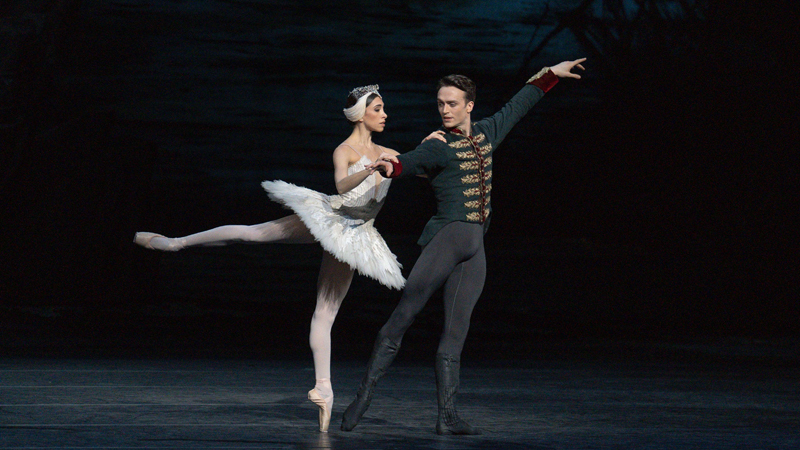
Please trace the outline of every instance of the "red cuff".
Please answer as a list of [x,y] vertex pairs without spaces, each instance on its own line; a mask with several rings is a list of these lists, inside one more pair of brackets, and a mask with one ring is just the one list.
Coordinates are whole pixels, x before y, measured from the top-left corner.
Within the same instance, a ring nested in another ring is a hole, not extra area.
[[387,178],[395,178],[399,176],[402,172],[402,165],[400,162],[388,161],[392,164],[393,168],[393,173]]
[[553,87],[558,83],[559,79],[551,70],[547,70],[545,74],[538,78],[528,83],[538,87],[544,92],[546,93]]

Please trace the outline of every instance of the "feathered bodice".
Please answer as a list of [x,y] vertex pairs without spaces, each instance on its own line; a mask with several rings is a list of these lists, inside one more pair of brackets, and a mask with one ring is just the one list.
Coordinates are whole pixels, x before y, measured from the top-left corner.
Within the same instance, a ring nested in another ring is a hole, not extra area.
[[[339,212],[347,215],[353,218],[364,220],[369,220],[375,218],[383,205],[384,204],[391,180],[383,178],[378,172],[368,176],[362,183],[351,190],[342,194],[330,196],[331,206],[339,210]],[[357,162],[348,167],[348,176],[366,169],[364,167],[372,162],[368,157],[362,156]]]

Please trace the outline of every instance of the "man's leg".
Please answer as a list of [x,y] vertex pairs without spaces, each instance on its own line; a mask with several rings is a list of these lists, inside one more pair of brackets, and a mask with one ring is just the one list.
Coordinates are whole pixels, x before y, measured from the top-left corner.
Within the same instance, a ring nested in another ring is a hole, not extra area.
[[436,370],[438,413],[436,429],[438,434],[481,434],[478,429],[470,425],[459,417],[455,405],[460,379],[460,357],[469,327],[471,314],[481,294],[485,280],[486,262],[482,245],[480,251],[469,260],[459,264],[448,279],[444,291],[445,325],[436,357]]
[[[421,255],[415,264],[410,274],[400,301],[387,322],[379,333],[379,337],[385,337],[399,344],[404,334],[413,322],[417,314],[422,310],[433,293],[449,280],[458,266],[483,252],[483,230],[481,225],[462,222],[454,222],[444,227],[424,249]],[[484,277],[485,275],[485,258],[484,260]]]
[[341,429],[345,431],[351,431],[358,423],[370,404],[374,386],[394,359],[405,332],[425,305],[432,294],[445,283],[457,265],[472,258],[482,247],[483,230],[481,225],[461,222],[454,222],[443,227],[425,248],[412,269],[400,301],[390,318],[379,333],[368,366],[367,372],[359,388],[356,398],[344,413]]

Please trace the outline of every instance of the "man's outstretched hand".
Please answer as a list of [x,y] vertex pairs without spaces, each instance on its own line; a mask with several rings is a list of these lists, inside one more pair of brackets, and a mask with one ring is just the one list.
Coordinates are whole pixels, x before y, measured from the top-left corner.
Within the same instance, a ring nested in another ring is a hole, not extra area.
[[565,61],[558,64],[549,68],[557,77],[563,78],[572,78],[579,79],[582,77],[579,75],[570,71],[576,67],[582,70],[586,69],[580,64],[588,58],[582,58],[572,61]]

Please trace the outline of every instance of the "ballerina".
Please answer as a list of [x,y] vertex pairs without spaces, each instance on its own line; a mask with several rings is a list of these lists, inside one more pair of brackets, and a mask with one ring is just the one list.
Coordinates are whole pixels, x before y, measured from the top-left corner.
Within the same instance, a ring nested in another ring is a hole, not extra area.
[[[355,270],[393,289],[402,289],[405,283],[398,261],[374,226],[374,220],[384,203],[391,180],[385,178],[373,167],[367,168],[383,153],[398,155],[397,151],[375,144],[371,134],[384,131],[387,116],[378,84],[355,88],[349,93],[344,114],[353,126],[350,136],[333,151],[334,175],[338,195],[327,195],[283,181],[264,181],[262,185],[271,199],[292,210],[294,214],[269,222],[253,225],[227,225],[182,237],[171,238],[148,232],[136,232],[134,243],[149,249],[165,251],[175,251],[194,246],[225,245],[231,243],[320,243],[324,250],[317,285],[316,307],[311,320],[309,339],[314,361],[316,384],[307,397],[319,407],[319,427],[321,432],[328,432],[334,396],[331,381],[330,365],[331,345],[330,332],[338,311],[351,283]],[[445,139],[435,132],[424,139]]]

